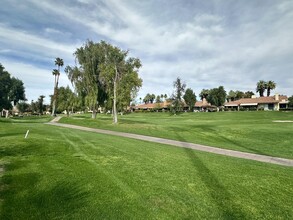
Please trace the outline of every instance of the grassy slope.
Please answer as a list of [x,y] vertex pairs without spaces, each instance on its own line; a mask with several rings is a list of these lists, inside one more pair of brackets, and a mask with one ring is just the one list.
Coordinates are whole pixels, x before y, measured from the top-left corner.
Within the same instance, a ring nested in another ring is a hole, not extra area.
[[287,158],[293,158],[293,123],[274,123],[273,120],[293,120],[293,112],[220,112],[218,113],[187,113],[177,116],[171,116],[167,113],[146,113],[125,115],[120,117],[119,125],[112,125],[111,115],[99,115],[96,120],[91,119],[89,115],[66,118],[62,118],[60,122],[74,124],[91,127],[135,133],[166,138],[224,148],[254,153]]
[[[169,218],[176,219],[193,218],[200,219],[204,218],[215,219],[293,219],[293,213],[293,172],[292,168],[221,156],[179,148],[116,137],[53,127],[42,124],[19,121],[13,124],[11,120],[0,120],[0,164],[5,170],[2,174],[0,186],[0,219],[142,219],[164,219]],[[30,129],[29,139],[23,139],[26,129]]]

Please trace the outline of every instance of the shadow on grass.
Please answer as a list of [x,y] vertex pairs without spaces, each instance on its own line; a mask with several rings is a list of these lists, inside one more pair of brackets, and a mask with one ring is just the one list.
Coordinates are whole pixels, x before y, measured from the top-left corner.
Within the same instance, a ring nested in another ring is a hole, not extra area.
[[44,185],[39,181],[44,178],[39,173],[24,173],[26,174],[11,175],[13,174],[4,175],[2,179],[3,184],[1,188],[0,195],[3,202],[0,217],[0,219],[61,219],[65,218],[70,219],[74,214],[87,205],[87,198],[89,194],[82,185],[69,180],[68,181],[50,182],[46,181],[48,185]]
[[[231,198],[233,196],[229,192],[219,181],[213,173],[209,169],[200,159],[196,154],[196,151],[189,148],[184,148],[185,151],[193,166],[196,170],[201,180],[209,190],[211,197],[218,209],[224,219],[248,219],[247,214],[241,211],[241,207],[234,202]],[[177,134],[178,140],[186,142],[184,138]]]
[[15,143],[8,144],[0,148],[0,158],[2,157],[11,156],[15,157],[16,156],[24,156],[35,155],[36,152],[39,152],[39,149],[41,149],[41,146],[32,144],[22,145],[22,143],[13,142]]
[[24,131],[22,132],[8,133],[4,134],[0,134],[0,138],[3,137],[3,138],[6,137],[13,137],[11,136],[19,137],[23,137],[23,139],[26,133],[26,131]]
[[187,148],[185,148],[186,153],[188,156],[194,167],[198,172],[198,174],[201,180],[209,190],[210,194],[211,197],[218,209],[222,214],[223,219],[248,219],[247,215],[241,211],[241,207],[238,206],[240,205],[235,204],[231,198],[231,194],[226,189],[218,180],[216,177],[199,158],[196,154],[194,150]]
[[[197,127],[201,129],[205,132],[207,132],[211,134],[215,134],[214,139],[216,139],[220,141],[220,143],[230,143],[235,146],[236,146],[245,150],[247,150],[243,152],[249,152],[258,154],[263,155],[269,155],[264,152],[261,151],[254,148],[248,147],[247,145],[241,144],[238,140],[238,142],[230,138],[225,137],[224,135],[220,135],[213,127],[212,125],[201,125]],[[238,150],[236,149],[231,149],[234,150]],[[212,135],[211,138],[213,138]],[[232,148],[227,148],[230,149]],[[216,145],[215,147],[217,147]],[[241,151],[240,149],[239,151]]]

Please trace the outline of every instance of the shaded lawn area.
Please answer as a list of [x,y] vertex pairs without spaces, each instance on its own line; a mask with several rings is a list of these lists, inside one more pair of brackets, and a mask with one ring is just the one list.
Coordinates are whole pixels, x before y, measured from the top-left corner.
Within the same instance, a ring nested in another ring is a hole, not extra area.
[[[293,219],[293,213],[293,168],[222,156],[164,145],[123,138],[61,128],[53,127],[39,123],[12,123],[12,120],[0,120],[0,133],[1,137],[0,148],[0,205],[0,219],[192,219]],[[27,129],[31,129],[28,139],[24,139],[24,135]]]
[[111,115],[98,114],[97,119],[91,119],[89,115],[77,115],[69,118],[63,117],[60,122],[90,127],[140,134],[165,138],[223,148],[253,153],[286,158],[293,159],[293,123],[275,123],[274,120],[293,120],[293,112],[271,112],[264,111],[260,112],[228,112],[206,113],[186,113],[174,116],[167,113],[133,113],[128,115],[120,116],[118,125],[113,125]]

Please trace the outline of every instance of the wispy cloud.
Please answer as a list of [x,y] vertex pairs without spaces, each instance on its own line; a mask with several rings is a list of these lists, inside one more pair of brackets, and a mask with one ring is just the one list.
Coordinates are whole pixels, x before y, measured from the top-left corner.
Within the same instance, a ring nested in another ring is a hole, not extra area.
[[[172,83],[178,75],[186,81],[187,85],[199,93],[202,88],[210,88],[224,85],[226,89],[254,90],[256,82],[261,79],[268,80],[273,80],[277,82],[277,92],[291,95],[293,92],[291,88],[293,77],[291,73],[293,66],[291,60],[293,56],[293,46],[291,39],[293,35],[293,2],[289,0],[271,1],[233,1],[229,2],[209,1],[189,1],[183,2],[174,0],[166,1],[127,1],[107,0],[49,1],[27,0],[18,5],[16,1],[7,1],[8,6],[14,4],[10,11],[2,9],[4,16],[0,24],[0,59],[10,60],[6,65],[17,65],[21,71],[21,63],[29,68],[52,70],[53,59],[58,56],[64,59],[66,65],[74,63],[73,51],[89,38],[95,41],[106,40],[124,49],[130,49],[130,55],[141,58],[143,65],[141,72],[144,84],[139,96],[143,96],[147,93],[169,93],[172,89]],[[64,76],[64,82],[68,82]],[[25,9],[22,13],[21,7]],[[43,13],[43,17],[38,16]]]

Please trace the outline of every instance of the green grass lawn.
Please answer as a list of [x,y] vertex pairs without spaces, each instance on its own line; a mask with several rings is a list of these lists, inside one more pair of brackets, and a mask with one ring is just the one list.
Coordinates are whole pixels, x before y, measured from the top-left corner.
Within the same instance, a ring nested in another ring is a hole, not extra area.
[[[20,119],[0,119],[0,219],[293,219],[293,172],[292,168],[217,155],[164,145],[118,137],[55,127],[43,124],[49,118],[35,118],[34,120]],[[128,127],[128,132],[132,121],[134,125],[145,118],[140,115],[126,116],[116,128],[124,130],[122,126]],[[161,128],[159,121],[169,120],[167,116],[156,117],[151,114],[149,119],[145,117],[147,125]],[[201,116],[179,115],[185,122],[198,117],[206,117],[200,123],[209,119],[207,115]],[[104,127],[112,127],[108,118],[104,117],[96,121],[104,121]],[[25,131],[30,130],[29,137],[24,139]],[[171,126],[182,126],[178,121]],[[216,124],[212,118],[209,122]],[[87,119],[78,121],[92,121]]]
[[166,138],[182,141],[190,142],[212,146],[229,149],[253,153],[281,157],[293,159],[293,123],[275,123],[274,120],[293,120],[293,112],[220,112],[216,113],[186,113],[175,116],[168,113],[137,113],[120,116],[118,125],[113,125],[111,115],[99,114],[95,120],[90,118],[90,115],[78,115],[67,118],[65,117],[61,119],[61,123],[68,123],[90,127],[106,129]]

